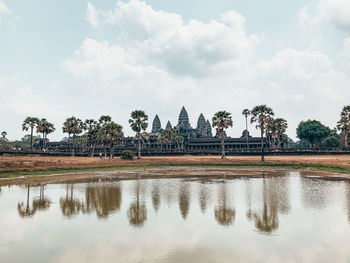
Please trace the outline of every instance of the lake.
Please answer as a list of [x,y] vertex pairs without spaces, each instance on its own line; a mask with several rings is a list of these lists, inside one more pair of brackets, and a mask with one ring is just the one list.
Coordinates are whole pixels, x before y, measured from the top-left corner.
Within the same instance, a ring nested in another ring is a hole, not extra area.
[[282,172],[271,175],[267,172],[261,172],[261,178],[226,178],[222,176],[182,178],[158,178],[154,179],[140,177],[132,180],[103,178],[99,181],[84,181],[79,183],[11,186],[1,187],[0,196],[0,262],[140,262],[350,262],[350,181],[330,181],[302,177],[298,172]]

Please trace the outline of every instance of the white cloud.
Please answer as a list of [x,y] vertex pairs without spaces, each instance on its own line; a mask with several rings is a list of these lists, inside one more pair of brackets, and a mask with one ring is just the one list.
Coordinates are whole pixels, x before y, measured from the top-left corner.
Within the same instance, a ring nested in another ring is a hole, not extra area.
[[86,15],[86,19],[93,28],[94,28],[100,25],[99,19],[95,6],[89,2],[88,5]]
[[341,55],[348,59],[350,59],[350,37],[348,37],[344,39],[344,45],[342,50],[340,54]]
[[11,12],[8,8],[6,4],[3,0],[0,0],[0,14],[3,13],[10,14]]
[[255,35],[247,35],[244,26],[245,18],[236,12],[230,11],[223,15],[219,19],[204,23],[196,20],[192,20],[187,24],[184,23],[180,15],[168,13],[163,11],[156,11],[144,2],[137,0],[132,0],[126,3],[118,1],[115,9],[107,11],[98,11],[102,20],[106,23],[117,25],[131,48],[127,51],[138,52],[135,56],[144,63],[153,64],[159,67],[164,68],[175,75],[193,75],[199,77],[220,73],[225,68],[229,68],[233,71],[247,61],[253,53],[254,46],[259,38]]
[[62,68],[72,75],[84,90],[86,100],[105,101],[108,97],[113,103],[113,109],[109,109],[106,102],[101,108],[118,116],[117,121],[125,125],[126,134],[131,134],[126,125],[129,113],[132,109],[143,108],[151,117],[159,113],[164,126],[168,118],[175,125],[181,105],[187,106],[193,126],[201,112],[209,119],[216,110],[225,109],[233,113],[235,128],[227,133],[232,136],[239,136],[244,127],[241,110],[259,104],[268,104],[275,109],[276,115],[288,119],[290,124],[289,135],[294,137],[296,127],[299,121],[310,118],[320,119],[333,128],[341,107],[347,103],[346,98],[350,97],[350,92],[347,88],[350,84],[348,77],[342,72],[336,71],[330,58],[325,54],[313,49],[297,50],[292,48],[279,50],[269,59],[259,60],[255,59],[255,50],[258,42],[256,34],[247,34],[244,26],[246,18],[234,11],[229,11],[218,18],[205,23],[194,19],[185,24],[179,15],[153,10],[151,6],[137,0],[132,0],[126,3],[118,1],[115,9],[108,11],[97,11],[100,21],[117,26],[125,39],[118,45],[86,38],[71,58],[66,59],[62,64]]
[[305,28],[309,28],[319,24],[323,22],[327,22],[341,29],[346,31],[350,31],[350,0],[320,0],[316,5],[308,5],[303,7],[299,12],[299,22],[301,26]]

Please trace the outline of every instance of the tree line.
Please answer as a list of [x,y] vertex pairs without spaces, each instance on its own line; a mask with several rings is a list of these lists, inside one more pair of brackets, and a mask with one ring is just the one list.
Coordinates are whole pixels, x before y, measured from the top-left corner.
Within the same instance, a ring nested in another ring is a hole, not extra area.
[[[350,128],[350,105],[343,107],[337,126],[333,129],[326,126],[319,121],[313,120],[301,121],[296,129],[297,137],[301,140],[295,144],[286,134],[288,124],[286,120],[282,118],[275,118],[274,110],[266,105],[259,105],[251,109],[243,109],[242,114],[246,120],[246,130],[248,130],[248,121],[252,124],[260,131],[261,145],[261,159],[264,160],[264,147],[275,148],[280,148],[282,142],[287,142],[293,147],[338,147],[342,145],[348,147]],[[66,141],[70,143],[72,155],[74,155],[76,146],[90,147],[90,155],[93,156],[97,144],[104,146],[104,155],[107,156],[107,148],[112,158],[112,148],[117,145],[122,143],[124,136],[123,127],[117,123],[113,121],[111,117],[107,115],[103,115],[98,120],[90,119],[82,120],[74,116],[67,118],[63,124],[62,129],[63,133],[68,135]],[[22,140],[26,140],[32,151],[34,142],[39,136],[34,136],[34,132],[42,135],[42,149],[45,150],[49,134],[53,133],[56,129],[53,124],[44,118],[40,119],[35,117],[27,117],[22,124],[22,131],[30,131],[30,134],[25,136]],[[225,141],[227,129],[233,126],[233,122],[231,113],[224,111],[217,111],[212,118],[212,126],[216,129],[217,135],[221,140],[222,151],[221,156],[222,160],[226,158],[225,149]],[[141,147],[142,139],[141,133],[147,129],[148,125],[148,115],[142,110],[136,110],[131,113],[129,121],[130,127],[136,134],[138,152],[136,156],[141,157]],[[174,129],[169,128],[161,131],[157,139],[159,146],[169,149],[174,143],[178,149],[183,149],[184,143],[184,137],[180,136]],[[4,130],[1,134],[0,142],[6,142],[7,133]],[[247,144],[249,144],[249,137],[246,136]]]

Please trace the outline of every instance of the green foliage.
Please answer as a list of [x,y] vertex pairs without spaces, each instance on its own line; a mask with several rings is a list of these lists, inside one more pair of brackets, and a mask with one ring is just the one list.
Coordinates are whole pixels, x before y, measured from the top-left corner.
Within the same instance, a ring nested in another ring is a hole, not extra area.
[[121,159],[126,160],[133,160],[135,155],[135,153],[133,151],[129,150],[125,150],[121,152]]
[[148,125],[147,120],[148,122],[148,117],[144,111],[140,110],[136,110],[131,113],[131,117],[129,120],[130,127],[131,127],[134,132],[139,133],[143,130],[146,130]]
[[315,120],[307,120],[309,121],[304,121],[300,122],[297,128],[297,137],[300,139],[304,139],[308,140],[312,147],[314,147],[315,143],[320,143],[320,142],[331,134],[331,129],[328,127],[324,125],[319,121]]
[[226,129],[233,126],[233,123],[231,113],[224,111],[220,111],[216,113],[215,113],[212,119],[212,127],[215,127],[217,132],[223,137]]
[[310,144],[308,140],[304,139],[300,139],[300,140],[295,142],[290,138],[288,138],[288,147],[298,149],[306,148],[310,148]]
[[337,138],[333,136],[330,136],[328,137],[322,141],[322,147],[326,147],[333,148],[339,147],[340,145],[339,139],[337,139]]

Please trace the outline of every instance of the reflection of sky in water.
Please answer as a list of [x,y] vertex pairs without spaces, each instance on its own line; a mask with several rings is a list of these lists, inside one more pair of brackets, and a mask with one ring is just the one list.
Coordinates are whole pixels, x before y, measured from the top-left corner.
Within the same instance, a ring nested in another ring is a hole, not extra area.
[[350,184],[346,182],[325,181],[300,178],[296,172],[288,176],[248,179],[184,179],[152,179],[111,182],[70,184],[56,184],[32,187],[22,186],[2,187],[0,194],[0,262],[173,262],[350,262],[350,253],[348,246],[350,239]]

